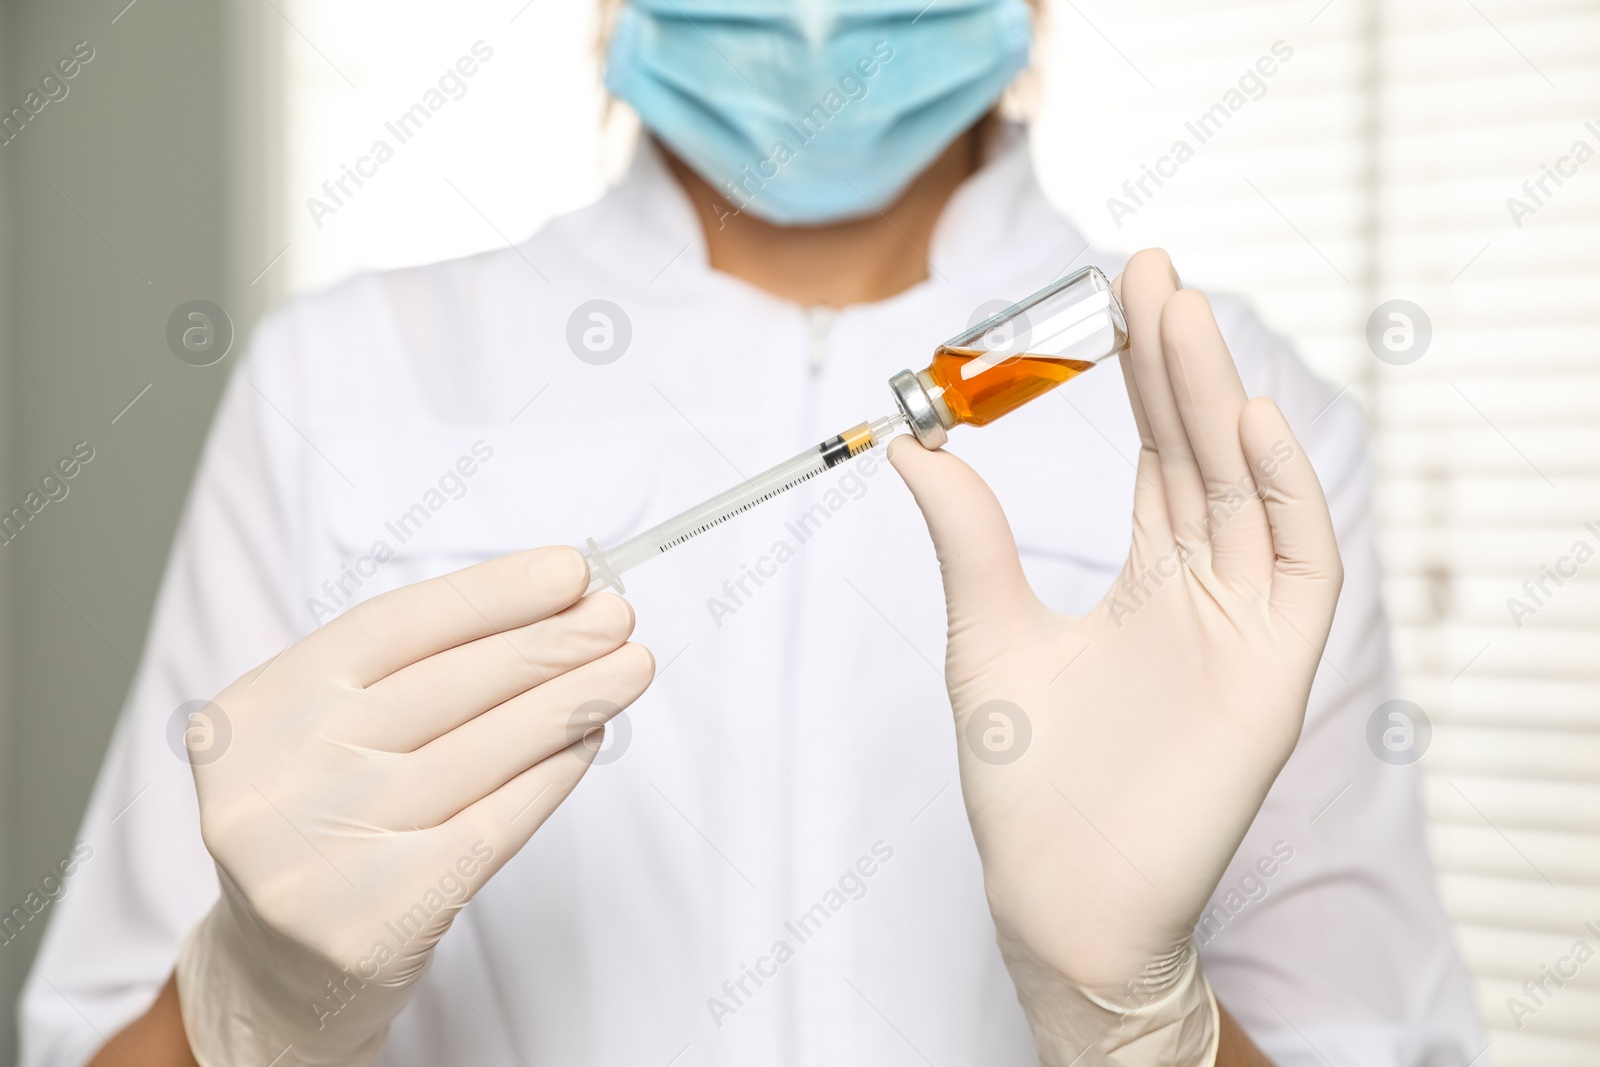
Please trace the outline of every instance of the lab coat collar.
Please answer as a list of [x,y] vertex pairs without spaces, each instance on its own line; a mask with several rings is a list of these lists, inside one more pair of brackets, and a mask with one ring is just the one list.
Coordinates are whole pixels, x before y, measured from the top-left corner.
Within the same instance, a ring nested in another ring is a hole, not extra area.
[[[1086,240],[1052,207],[1039,183],[1032,162],[1029,130],[1022,124],[1007,121],[997,128],[981,167],[957,188],[941,215],[925,253],[930,265],[929,279],[884,303],[915,297],[950,284],[984,284],[1015,271],[1026,277],[1044,272],[1045,278],[1089,261]],[[627,259],[652,285],[659,278],[677,285],[730,287],[771,300],[778,299],[710,267],[703,229],[688,196],[671,173],[662,152],[649,136],[640,136],[635,157],[621,182],[608,195],[609,209],[602,217],[627,230],[616,235],[637,252]]]

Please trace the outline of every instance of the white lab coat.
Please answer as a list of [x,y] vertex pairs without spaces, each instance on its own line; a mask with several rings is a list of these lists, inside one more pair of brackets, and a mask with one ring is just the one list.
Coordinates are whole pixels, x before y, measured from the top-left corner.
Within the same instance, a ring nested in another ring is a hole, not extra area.
[[[528,546],[595,539],[606,546],[804,447],[891,409],[889,374],[926,365],[935,343],[965,327],[979,306],[1022,295],[1084,263],[1118,271],[1121,258],[1089,248],[1037,187],[1024,134],[1013,130],[988,164],[956,193],[932,238],[930,280],[884,302],[832,312],[802,309],[709,268],[691,206],[647,144],[620,186],[516,247],[422,268],[367,275],[291,303],[263,323],[222,404],[171,559],[144,657],[80,832],[93,851],[58,904],[22,1002],[23,1067],[76,1065],[147,1005],[172,968],[179,940],[217,894],[188,771],[168,740],[176,709],[209,696],[355,599]],[[382,1054],[385,1066],[1020,1065],[1034,1062],[1030,1036],[998,953],[959,793],[953,731],[941,674],[944,619],[938,571],[920,515],[894,471],[869,454],[628,574],[640,639],[656,653],[659,677],[581,788],[459,917]],[[1204,963],[1220,998],[1279,1065],[1464,1067],[1483,1047],[1468,983],[1434,889],[1414,771],[1380,763],[1363,740],[1370,711],[1396,693],[1378,594],[1368,466],[1357,408],[1325,387],[1241,302],[1213,302],[1249,392],[1275,396],[1315,461],[1332,504],[1349,576],[1300,743],[1223,880],[1202,934]],[[1136,436],[1119,371],[1108,365],[984,430],[956,430],[950,446],[984,473],[1005,505],[1034,586],[1052,607],[1079,612],[1100,597],[1127,551]],[[567,340],[574,309],[597,298],[622,307],[632,328],[626,353],[606,366],[577,359]]]

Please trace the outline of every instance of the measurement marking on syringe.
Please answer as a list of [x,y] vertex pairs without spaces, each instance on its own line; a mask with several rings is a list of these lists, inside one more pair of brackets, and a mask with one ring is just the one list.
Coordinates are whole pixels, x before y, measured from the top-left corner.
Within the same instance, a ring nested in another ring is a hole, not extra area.
[[759,497],[751,500],[737,508],[674,539],[659,546],[657,552],[665,552],[733,517],[770,499],[823,472],[826,468],[814,469]]

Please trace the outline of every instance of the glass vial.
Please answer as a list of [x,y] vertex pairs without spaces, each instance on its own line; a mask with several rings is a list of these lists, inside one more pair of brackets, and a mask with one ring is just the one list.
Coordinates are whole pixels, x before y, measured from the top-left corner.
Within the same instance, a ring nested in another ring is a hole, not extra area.
[[1126,318],[1103,271],[1089,266],[1050,285],[940,345],[931,364],[920,372],[901,371],[890,379],[891,388],[912,432],[925,447],[938,448],[944,444],[949,430],[960,424],[984,426],[1121,351],[1127,344]]

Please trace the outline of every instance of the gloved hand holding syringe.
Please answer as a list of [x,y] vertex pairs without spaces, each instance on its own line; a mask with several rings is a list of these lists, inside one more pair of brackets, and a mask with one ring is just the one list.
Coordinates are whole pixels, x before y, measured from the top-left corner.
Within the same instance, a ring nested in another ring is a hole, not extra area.
[[928,449],[943,446],[949,430],[962,423],[982,427],[1125,349],[1127,342],[1127,321],[1109,282],[1099,269],[1090,266],[1052,284],[939,346],[929,367],[919,372],[902,370],[888,381],[898,407],[897,413],[859,425],[607,550],[589,538],[586,554],[591,576],[588,593],[609,587],[624,592],[621,574],[842,462],[886,442],[903,425]]

